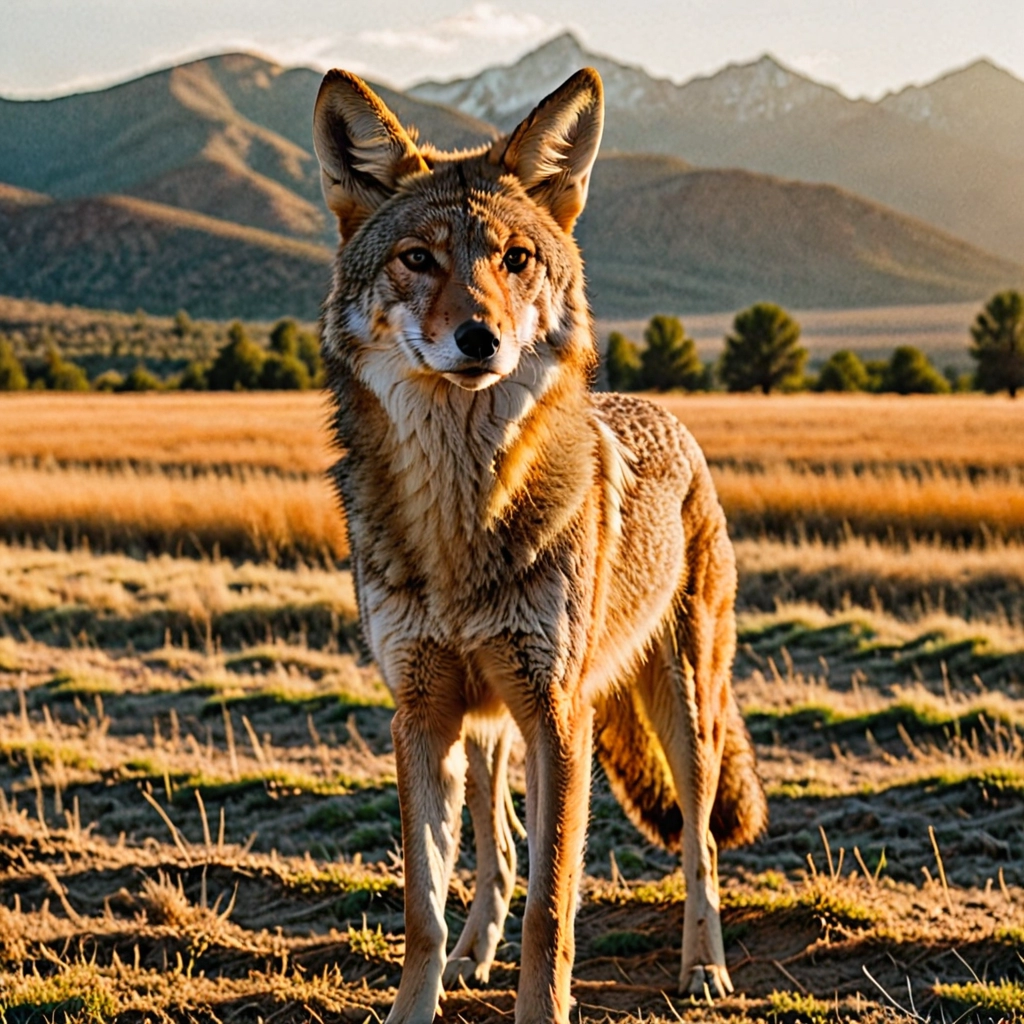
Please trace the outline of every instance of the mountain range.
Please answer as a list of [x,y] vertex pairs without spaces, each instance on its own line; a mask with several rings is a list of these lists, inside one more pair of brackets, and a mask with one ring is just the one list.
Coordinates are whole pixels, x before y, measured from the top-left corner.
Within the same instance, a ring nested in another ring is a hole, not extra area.
[[[595,169],[590,200],[578,227],[594,308],[602,316],[731,309],[764,298],[802,307],[844,307],[972,300],[1024,280],[1024,83],[985,62],[873,104],[854,100],[783,67],[770,57],[680,86],[583,50],[572,36],[561,36],[515,63],[457,83],[423,83],[405,92],[373,85],[399,117],[441,148],[463,148],[491,140],[517,122],[538,99],[584,63],[598,67],[606,84],[607,122],[603,156]],[[112,88],[45,101],[0,101],[0,294],[166,314],[182,307],[199,317],[315,316],[325,287],[335,231],[319,196],[319,175],[310,140],[311,111],[321,75],[309,68],[286,69],[251,54],[229,54],[176,66]]]
[[923,87],[909,87],[876,103],[849,99],[838,91],[794,72],[767,54],[752,64],[728,66],[717,73],[679,85],[585,50],[572,35],[564,34],[525,56],[513,66],[489,69],[472,78],[448,83],[423,83],[409,91],[415,96],[451,106],[508,130],[529,110],[538,95],[548,92],[580,66],[597,67],[606,85],[605,149],[671,154],[706,167],[734,167],[806,181],[832,183],[931,223],[1006,258],[1024,262],[1024,82],[983,60]]

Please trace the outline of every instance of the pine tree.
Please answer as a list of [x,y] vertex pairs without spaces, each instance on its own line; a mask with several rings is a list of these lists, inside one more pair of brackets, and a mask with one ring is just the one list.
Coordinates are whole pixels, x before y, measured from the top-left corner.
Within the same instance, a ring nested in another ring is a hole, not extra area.
[[950,392],[950,385],[943,375],[933,366],[924,352],[913,346],[900,346],[895,349],[883,376],[880,390],[884,392],[894,392],[900,394],[941,394]]
[[260,379],[266,354],[258,345],[249,338],[242,324],[236,320],[229,328],[228,341],[219,351],[215,360],[208,373],[208,382],[210,390],[254,390],[260,387]]
[[28,387],[28,381],[24,369],[11,344],[6,338],[0,338],[0,391],[8,391],[23,390]]
[[296,322],[292,319],[284,319],[276,323],[270,334],[270,349],[282,356],[297,356],[299,347],[299,331]]
[[1018,388],[1024,387],[1024,296],[1018,291],[1009,290],[995,294],[978,315],[970,330],[974,341],[969,353],[977,362],[976,378],[979,387],[990,393],[1007,388],[1011,398],[1015,398]]
[[775,389],[801,386],[808,351],[799,345],[800,327],[778,304],[759,303],[735,315],[733,326],[733,333],[726,338],[726,348],[721,360],[720,375],[729,391],[747,391],[758,388],[766,395]]
[[702,381],[704,369],[699,359],[693,339],[687,336],[680,320],[675,316],[658,315],[651,318],[644,332],[646,348],[642,351],[639,384],[641,388],[664,391],[676,388],[691,390],[698,388]]
[[608,386],[611,391],[621,392],[637,390],[641,365],[641,358],[639,346],[619,332],[615,331],[609,334],[605,358],[605,364]]
[[869,390],[870,380],[868,371],[861,359],[853,351],[841,350],[832,354],[822,367],[814,390],[825,392],[853,392]]

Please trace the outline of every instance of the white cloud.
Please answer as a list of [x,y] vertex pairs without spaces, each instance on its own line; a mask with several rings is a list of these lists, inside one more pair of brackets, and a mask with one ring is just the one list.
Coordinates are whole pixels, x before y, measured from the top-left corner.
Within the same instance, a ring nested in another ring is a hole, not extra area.
[[493,41],[510,41],[523,39],[538,35],[548,30],[554,26],[535,14],[504,11],[494,4],[486,2],[480,2],[467,9],[438,23],[438,29],[445,33],[453,33],[464,37],[483,38]]
[[478,2],[456,14],[415,29],[395,29],[369,30],[358,33],[354,39],[359,44],[393,50],[409,50],[438,55],[456,52],[466,40],[481,40],[491,43],[505,43],[530,39],[551,31],[555,26],[537,15],[504,10],[494,3]]
[[408,50],[437,55],[454,52],[458,47],[458,41],[452,38],[443,38],[429,31],[403,31],[387,29],[363,31],[357,34],[355,40],[358,44],[390,50]]

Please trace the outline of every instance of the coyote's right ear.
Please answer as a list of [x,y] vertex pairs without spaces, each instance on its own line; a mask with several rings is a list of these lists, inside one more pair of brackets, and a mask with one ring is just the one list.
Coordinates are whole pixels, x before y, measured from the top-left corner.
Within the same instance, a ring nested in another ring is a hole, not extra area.
[[337,216],[341,238],[347,240],[370,214],[395,191],[401,178],[428,168],[414,142],[382,100],[357,76],[341,70],[332,70],[325,75],[315,103],[313,133],[315,150],[320,163],[323,194],[328,207]]

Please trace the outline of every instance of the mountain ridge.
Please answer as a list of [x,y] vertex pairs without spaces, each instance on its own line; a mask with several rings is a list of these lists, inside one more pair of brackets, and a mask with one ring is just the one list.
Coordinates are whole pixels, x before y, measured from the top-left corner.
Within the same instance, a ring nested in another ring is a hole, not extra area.
[[[319,174],[309,135],[312,106],[321,75],[311,69],[282,67],[251,54],[229,53],[159,71],[108,90],[45,101],[0,101],[0,216],[0,294],[171,314],[181,306],[197,316],[316,316],[324,292],[335,228],[320,199]],[[808,176],[828,179],[829,146],[870,149],[872,131],[881,121],[858,116],[869,104],[851,100],[766,56],[686,84],[687,107],[678,103],[681,87],[621,64],[607,69],[610,129],[579,230],[596,310],[601,315],[727,310],[764,297],[797,306],[865,306],[983,298],[987,291],[1024,281],[1023,267],[843,187],[799,180],[801,175],[709,168],[669,153],[638,153],[629,144],[689,118],[690,140],[730,141],[739,156],[804,119],[845,112]],[[373,86],[404,123],[418,121],[422,137],[448,149],[493,139],[498,129],[477,117],[427,99]],[[579,43],[571,36],[552,40],[539,56],[555,86],[563,80],[559,60],[576,60]],[[541,99],[540,77],[527,61],[521,95],[509,92],[504,117]],[[895,133],[931,133],[935,130],[888,109],[879,116]],[[621,116],[629,102],[657,114],[652,120]],[[917,186],[916,168],[899,166],[910,192]],[[968,117],[941,92],[949,116]]]
[[[523,56],[517,62],[449,83],[420,83],[409,92],[464,107],[504,128],[525,110],[519,96],[533,79],[540,94],[584,63],[595,65],[610,84],[606,91],[605,146],[619,151],[665,153],[707,167],[733,167],[843,187],[930,223],[1010,259],[1024,262],[1024,82],[989,62],[980,61],[876,102],[851,98],[792,69],[768,55],[677,84],[583,48],[575,37],[567,33]],[[944,112],[945,126],[920,112],[938,107]],[[504,96],[502,109],[489,107],[491,96]],[[983,78],[986,88],[981,98],[972,82]]]

